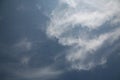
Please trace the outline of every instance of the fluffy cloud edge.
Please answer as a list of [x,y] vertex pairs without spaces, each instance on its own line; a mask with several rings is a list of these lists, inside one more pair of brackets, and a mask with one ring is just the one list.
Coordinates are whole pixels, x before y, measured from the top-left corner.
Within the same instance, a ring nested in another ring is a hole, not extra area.
[[[107,57],[104,56],[106,55],[101,55],[102,57],[98,60],[97,64],[93,59],[88,60],[89,56],[88,56],[89,54],[96,55],[95,51],[96,51],[103,46],[106,42],[109,44],[113,44],[120,36],[120,29],[118,25],[116,29],[116,27],[112,29],[109,31],[107,31],[104,33],[101,32],[99,35],[93,34],[93,37],[92,39],[88,37],[92,35],[91,35],[93,31],[98,30],[102,27],[108,22],[109,22],[109,25],[106,26],[110,26],[111,29],[111,23],[114,23],[113,26],[115,25],[116,26],[116,22],[120,22],[120,20],[116,17],[118,17],[120,12],[119,5],[119,0],[114,0],[116,1],[110,0],[100,0],[102,1],[92,0],[91,2],[88,0],[75,0],[77,1],[71,0],[62,0],[56,9],[54,10],[53,11],[50,24],[48,25],[47,30],[47,35],[52,38],[55,37],[61,45],[66,46],[73,46],[72,49],[69,50],[69,53],[66,53],[66,60],[72,64],[73,65],[71,65],[73,69],[77,69],[82,70],[80,69],[88,70],[96,66],[97,65],[105,64],[107,61]],[[77,29],[83,29],[83,32],[81,36],[80,34],[82,33],[77,32],[77,34],[74,34],[76,30],[75,27],[80,27]],[[77,39],[76,37],[73,37],[77,35]],[[84,35],[84,37],[80,37],[83,35]],[[77,5],[80,4],[82,5]],[[93,57],[94,59],[94,56]],[[87,60],[89,61],[86,61]]]

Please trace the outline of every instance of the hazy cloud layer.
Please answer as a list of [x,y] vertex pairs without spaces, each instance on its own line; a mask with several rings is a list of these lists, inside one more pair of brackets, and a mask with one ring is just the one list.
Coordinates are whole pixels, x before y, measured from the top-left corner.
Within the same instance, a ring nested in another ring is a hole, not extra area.
[[63,73],[62,71],[54,69],[54,67],[50,66],[42,68],[38,68],[28,69],[14,72],[16,73],[16,76],[21,77],[27,79],[33,80],[34,79],[38,79],[47,80],[55,78],[57,78],[57,76]]
[[51,15],[51,19],[50,23],[47,28],[47,34],[49,37],[58,39],[58,40],[61,45],[68,46],[72,46],[72,48],[67,52],[65,57],[67,62],[71,64],[71,68],[82,70],[80,69],[88,70],[98,65],[105,64],[107,60],[107,56],[110,54],[103,51],[100,52],[99,50],[103,48],[101,47],[112,45],[120,36],[120,26],[118,26],[118,24],[120,21],[119,16],[120,18],[120,8],[119,10],[120,4],[119,6],[120,2],[119,0],[99,0],[101,1],[95,0],[60,0],[58,5],[55,10],[54,9]]

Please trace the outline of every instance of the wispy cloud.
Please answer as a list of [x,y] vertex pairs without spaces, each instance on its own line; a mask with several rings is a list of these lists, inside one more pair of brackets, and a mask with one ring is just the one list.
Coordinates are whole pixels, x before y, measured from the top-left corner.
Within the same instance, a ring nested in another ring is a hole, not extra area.
[[[105,64],[107,60],[106,54],[101,54],[100,57],[97,51],[102,47],[102,46],[114,43],[116,40],[120,38],[120,26],[116,26],[120,21],[120,19],[118,19],[120,13],[119,4],[120,3],[119,0],[99,0],[101,1],[95,0],[60,0],[59,4],[56,8],[52,13],[51,16],[51,20],[49,25],[47,28],[47,34],[48,36],[53,38],[53,37],[57,38],[60,44],[66,46],[72,46],[72,47],[69,51],[69,53],[66,53],[66,60],[70,63],[72,68],[82,70],[80,69],[88,70],[96,66],[97,65]],[[110,27],[114,26],[116,27],[112,28]],[[96,57],[96,56],[98,56],[97,60]]]
[[58,78],[56,77],[63,73],[61,70],[53,69],[55,68],[51,66],[47,66],[49,67],[40,68],[26,69],[28,70],[20,71],[16,72],[16,75],[23,78],[27,79],[31,79],[29,80],[34,79],[38,79],[47,80],[55,78]]
[[17,50],[23,51],[27,51],[31,50],[32,46],[32,42],[30,42],[27,38],[23,38],[23,39],[19,41],[19,42],[14,45],[14,48]]

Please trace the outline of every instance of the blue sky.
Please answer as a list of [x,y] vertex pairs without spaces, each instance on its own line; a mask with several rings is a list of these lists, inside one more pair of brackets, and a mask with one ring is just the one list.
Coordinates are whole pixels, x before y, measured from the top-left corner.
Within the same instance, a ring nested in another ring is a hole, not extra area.
[[119,70],[120,64],[120,11],[119,7],[120,1],[118,0],[87,0],[1,0],[0,3],[0,80],[120,80],[120,68]]

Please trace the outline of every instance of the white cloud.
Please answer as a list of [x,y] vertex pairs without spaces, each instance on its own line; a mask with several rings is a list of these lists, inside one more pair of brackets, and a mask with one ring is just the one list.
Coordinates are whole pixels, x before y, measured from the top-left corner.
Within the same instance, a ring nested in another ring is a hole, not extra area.
[[[60,3],[52,13],[51,16],[51,21],[47,28],[47,35],[52,38],[57,38],[60,44],[66,46],[72,46],[72,47],[66,55],[66,60],[70,63],[71,63],[72,68],[81,70],[82,69],[88,70],[96,66],[96,65],[100,65],[106,63],[107,59],[106,54],[101,54],[99,58],[99,55],[96,51],[100,49],[104,44],[111,44],[120,37],[120,27],[115,25],[117,24],[116,23],[120,22],[120,19],[117,18],[120,16],[120,11],[119,6],[120,8],[120,1],[118,0],[76,0],[60,0],[59,4]],[[111,28],[111,24],[116,26],[115,28]],[[102,32],[102,30],[105,30],[105,32]],[[97,60],[96,58],[95,55],[96,56],[98,56]]]
[[77,5],[77,3],[73,0],[61,0],[62,3],[65,3],[72,7],[76,7]]
[[[98,50],[102,46],[107,43],[111,44],[116,40],[119,38],[120,38],[120,28],[119,28],[117,29],[113,32],[108,33],[100,35],[100,36],[96,38],[98,39],[87,40],[83,40],[83,41],[79,43],[79,41],[75,41],[78,42],[75,46],[72,47],[74,48],[72,48],[70,53],[69,54],[68,53],[66,57],[67,61],[72,62],[71,65],[72,63],[72,68],[79,69],[79,70],[83,69],[88,70],[96,66],[97,65],[105,64],[107,60],[107,54],[98,54],[100,53],[95,51]],[[95,58],[97,55],[98,57],[97,59]],[[68,42],[63,42],[66,43]],[[99,57],[100,55],[100,59]],[[81,45],[82,44],[84,45]]]

